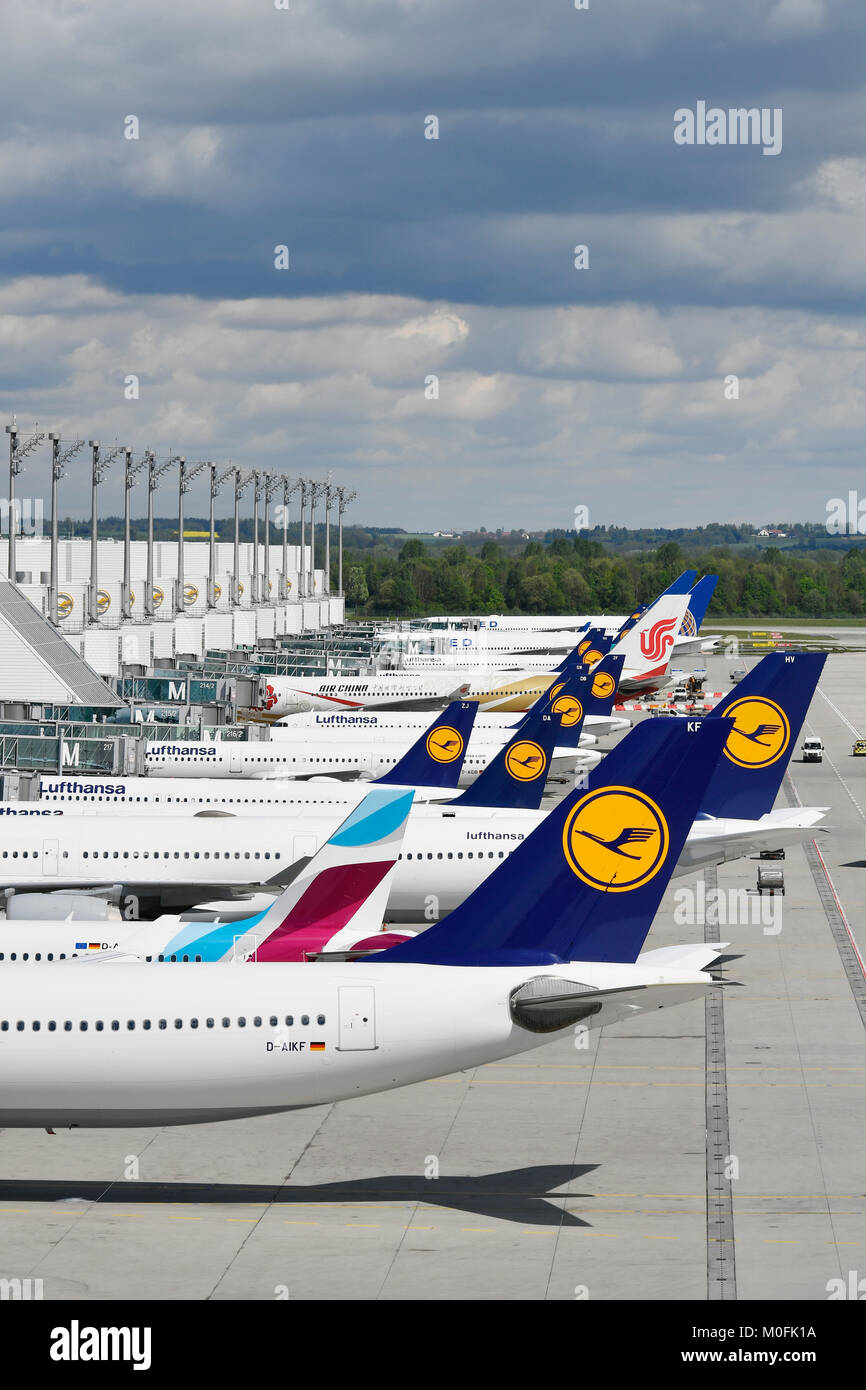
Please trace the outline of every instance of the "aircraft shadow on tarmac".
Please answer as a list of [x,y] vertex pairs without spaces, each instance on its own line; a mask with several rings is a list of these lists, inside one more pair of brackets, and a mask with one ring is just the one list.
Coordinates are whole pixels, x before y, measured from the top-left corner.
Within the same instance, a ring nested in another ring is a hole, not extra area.
[[379,1177],[311,1185],[291,1184],[248,1184],[72,1180],[0,1180],[0,1202],[67,1202],[77,1200],[99,1203],[166,1204],[278,1204],[282,1206],[345,1203],[417,1202],[526,1225],[584,1227],[590,1224],[558,1206],[563,1199],[595,1194],[555,1191],[593,1171],[598,1165],[559,1164],[538,1166],[470,1177],[449,1176],[429,1180],[421,1176]]

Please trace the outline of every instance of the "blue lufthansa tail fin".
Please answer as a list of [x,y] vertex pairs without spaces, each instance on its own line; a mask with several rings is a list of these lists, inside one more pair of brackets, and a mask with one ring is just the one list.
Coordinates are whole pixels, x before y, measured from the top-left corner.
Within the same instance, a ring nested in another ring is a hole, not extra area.
[[478,707],[478,703],[457,700],[448,705],[428,729],[396,764],[393,768],[374,781],[380,784],[394,784],[448,788],[457,787]]
[[772,809],[825,663],[827,653],[776,653],[767,654],[748,674],[706,717],[708,722],[722,716],[734,721],[723,754],[701,804],[701,815],[756,820]]
[[[562,677],[574,671],[591,667],[605,655],[613,644],[614,636],[608,636],[604,628],[586,629],[578,643],[556,667],[557,676]],[[512,726],[515,730],[523,728],[530,718],[548,709],[554,692],[558,692],[560,685],[558,679],[554,679],[551,684],[536,700],[526,713]]]
[[616,698],[619,680],[625,659],[623,655],[607,654],[589,670],[581,668],[566,686],[556,683],[551,691],[550,712],[561,717],[561,730],[557,740],[557,747],[577,748],[585,717],[589,715],[609,716]]
[[530,713],[469,787],[449,807],[493,806],[535,810],[540,806],[554,747],[577,748],[586,713],[609,713],[615,694],[623,657],[605,657],[595,670],[588,672],[580,668],[557,681],[545,695],[546,707],[538,713]]
[[376,963],[411,961],[433,964],[474,965],[562,963],[570,960],[632,962],[636,961],[728,734],[725,720],[657,719],[639,724],[606,758],[592,791],[573,791],[455,911],[428,930],[380,955]]

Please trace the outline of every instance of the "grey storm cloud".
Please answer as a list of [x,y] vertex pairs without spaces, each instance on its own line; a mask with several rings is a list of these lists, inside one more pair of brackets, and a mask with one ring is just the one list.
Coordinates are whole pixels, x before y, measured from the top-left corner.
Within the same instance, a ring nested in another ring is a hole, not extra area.
[[[864,345],[866,137],[862,65],[866,12],[855,0],[653,0],[591,0],[585,12],[562,0],[357,0],[240,5],[234,0],[157,0],[135,8],[101,0],[57,0],[39,8],[11,0],[5,9],[0,158],[5,213],[0,226],[0,402],[5,410],[109,438],[279,467],[333,470],[361,488],[366,519],[411,524],[444,507],[441,524],[565,525],[575,503],[590,504],[598,520],[691,522],[715,516],[823,515],[825,494],[843,491],[856,455]],[[768,159],[757,146],[679,147],[673,140],[675,110],[707,105],[781,108],[785,127],[782,154]],[[740,400],[725,401],[721,382],[729,372],[742,377]],[[84,478],[69,478],[69,509],[84,505]],[[126,374],[140,376],[139,400],[122,399]],[[589,270],[574,269],[575,245],[589,246]],[[290,270],[273,268],[278,244],[290,247]],[[424,380],[439,375],[439,400],[425,400]],[[439,140],[424,139],[424,119],[438,116]],[[126,116],[139,118],[139,140],[124,139]]]

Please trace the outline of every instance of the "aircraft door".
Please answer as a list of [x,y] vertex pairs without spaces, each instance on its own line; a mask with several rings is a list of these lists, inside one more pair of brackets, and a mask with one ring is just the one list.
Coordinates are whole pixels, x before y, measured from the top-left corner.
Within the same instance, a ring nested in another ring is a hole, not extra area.
[[58,839],[43,840],[42,857],[42,871],[44,875],[57,875],[58,871]]
[[338,1050],[375,1050],[377,1046],[375,1022],[375,995],[373,986],[339,987],[339,1035]]
[[293,847],[293,860],[296,861],[300,859],[310,859],[317,851],[317,841],[315,836],[306,835],[294,836]]
[[230,765],[229,769],[230,775],[241,775],[243,770],[242,768],[241,753],[239,748],[232,746],[230,749]]

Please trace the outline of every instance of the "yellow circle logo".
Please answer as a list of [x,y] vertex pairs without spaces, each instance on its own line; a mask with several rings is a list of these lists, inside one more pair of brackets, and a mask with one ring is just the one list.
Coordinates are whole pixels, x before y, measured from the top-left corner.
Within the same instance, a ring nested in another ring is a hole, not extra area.
[[565,695],[555,700],[551,707],[551,712],[560,715],[561,727],[572,727],[583,718],[583,708],[581,702],[574,696]]
[[464,745],[463,737],[457,730],[450,726],[439,726],[428,734],[426,741],[427,752],[434,761],[444,764],[452,762],[462,753]]
[[665,861],[669,844],[669,834],[666,820],[657,805],[647,796],[631,788],[614,786],[589,793],[577,803],[567,817],[562,834],[563,851],[570,868],[585,884],[604,892],[626,892],[641,887],[654,876]]
[[593,647],[583,656],[583,664],[588,667],[592,666],[602,659],[602,653]]
[[183,595],[183,601],[185,605],[193,604],[197,601],[199,592],[197,587],[191,583],[184,586]]
[[578,655],[582,657],[584,653],[590,645],[590,640],[586,640],[580,644],[577,649]]
[[69,594],[62,592],[58,594],[58,612],[60,617],[64,618],[68,617],[74,607],[74,600]]
[[733,720],[734,725],[725,744],[724,753],[735,765],[745,768],[764,768],[775,762],[787,748],[790,740],[790,726],[786,714],[778,704],[763,697],[745,697],[736,701],[724,711],[724,716]]
[[111,605],[111,597],[109,593],[103,589],[97,590],[97,611],[101,614],[108,611]]
[[614,678],[607,672],[600,672],[593,679],[591,689],[592,695],[599,699],[605,699],[613,695],[616,688],[616,684]]
[[508,750],[505,760],[506,769],[512,777],[519,781],[527,782],[534,780],[546,771],[547,760],[543,750],[535,741],[521,740]]
[[549,695],[550,701],[554,700],[561,690],[563,689],[566,682],[562,681],[556,685],[550,690]]

